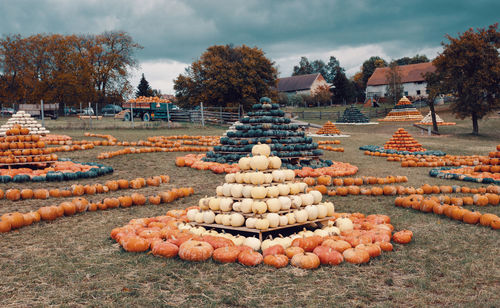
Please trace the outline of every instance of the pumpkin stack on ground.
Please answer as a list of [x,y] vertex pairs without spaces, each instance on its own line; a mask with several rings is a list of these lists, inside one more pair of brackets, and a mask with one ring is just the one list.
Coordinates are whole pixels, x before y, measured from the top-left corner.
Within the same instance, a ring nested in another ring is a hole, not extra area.
[[500,184],[500,144],[496,146],[496,150],[489,153],[488,157],[478,157],[480,163],[474,166],[443,167],[432,169],[429,173],[430,176],[448,179],[451,179],[489,184]]
[[299,130],[299,124],[291,124],[291,119],[285,117],[285,112],[279,109],[279,104],[273,104],[269,98],[263,97],[258,104],[254,104],[251,112],[241,119],[239,124],[235,124],[233,129],[229,129],[224,136],[220,138],[221,146],[214,146],[213,151],[207,152],[206,157],[202,159],[207,162],[230,163],[236,162],[241,158],[246,156],[250,153],[253,146],[258,143],[269,144],[273,156],[279,157],[283,160],[283,164],[289,169],[299,169],[303,166],[308,166],[315,168],[330,166],[332,162],[327,160],[323,161],[319,159],[324,151],[318,149],[318,144],[314,142],[312,138],[305,136],[305,132]]
[[332,122],[328,121],[316,132],[316,134],[323,135],[340,135],[341,133],[341,132]]
[[361,112],[356,106],[352,105],[345,109],[342,115],[337,121],[337,123],[369,123],[369,118],[362,113]]
[[199,202],[200,211],[192,209],[187,218],[193,223],[200,226],[256,233],[262,238],[262,233],[274,230],[300,226],[319,221],[327,221],[334,213],[334,205],[329,202],[322,203],[322,196],[321,192],[314,190],[307,192],[307,183],[295,182],[295,171],[287,169],[280,169],[282,162],[279,157],[271,156],[271,148],[266,143],[252,147],[252,157],[244,157],[240,159],[238,164],[241,172],[227,174],[223,185],[217,187],[215,197],[203,197]]
[[379,121],[389,122],[396,121],[394,122],[405,121],[418,121],[423,119],[422,115],[404,95],[396,105],[383,119],[379,119]]
[[[423,125],[431,126],[433,125],[432,120],[432,114],[430,110],[427,115],[419,122],[416,124]],[[435,114],[437,126],[447,126],[456,125],[456,123],[454,122],[445,122],[440,118],[438,114]]]
[[12,117],[4,124],[0,126],[0,136],[6,136],[6,132],[11,129],[16,125],[19,125],[29,130],[28,134],[43,135],[41,136],[48,134],[49,132],[48,130],[31,117],[31,115],[21,110],[12,115]]
[[422,151],[426,151],[426,149],[422,148],[422,145],[415,140],[404,128],[399,128],[393,135],[390,140],[385,143],[384,149],[390,149],[400,151],[407,151],[411,152]]

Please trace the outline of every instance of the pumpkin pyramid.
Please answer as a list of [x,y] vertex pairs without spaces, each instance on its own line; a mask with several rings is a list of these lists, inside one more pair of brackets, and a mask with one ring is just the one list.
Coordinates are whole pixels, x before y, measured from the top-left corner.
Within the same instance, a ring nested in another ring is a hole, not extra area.
[[384,149],[391,149],[401,151],[417,152],[418,151],[426,151],[421,144],[416,141],[404,128],[399,128],[393,135],[390,140],[385,143]]
[[319,129],[316,133],[316,134],[325,135],[339,135],[341,134],[340,130],[331,122],[329,121],[325,123],[322,128]]
[[393,109],[387,114],[385,118],[378,120],[381,121],[418,121],[423,119],[422,115],[404,95]]
[[369,118],[360,111],[360,109],[353,105],[351,105],[345,109],[342,115],[337,121],[337,123],[369,123]]
[[273,156],[280,157],[288,168],[299,168],[299,165],[305,165],[315,168],[329,166],[333,163],[330,161],[322,161],[318,159],[324,152],[318,149],[318,144],[314,142],[312,138],[305,136],[305,132],[299,130],[299,124],[291,124],[291,119],[285,117],[284,111],[280,110],[278,104],[273,104],[270,99],[263,97],[258,104],[254,104],[251,111],[244,117],[240,119],[240,124],[235,124],[233,129],[228,130],[225,136],[220,138],[221,146],[214,146],[213,151],[207,152],[206,156],[204,160],[209,162],[228,163],[233,163],[238,162],[240,158],[244,157],[251,153],[252,147],[258,143],[269,144]]
[[322,202],[322,195],[319,191],[313,190],[306,193],[308,185],[302,182],[295,182],[295,171],[287,169],[280,169],[282,161],[279,157],[271,156],[271,149],[269,145],[263,144],[252,146],[252,157],[243,157],[238,162],[241,172],[227,174],[223,185],[217,187],[216,196],[202,198],[199,202],[200,210],[196,209],[187,212],[188,219],[200,226],[234,230],[261,234],[265,232],[305,225],[313,222],[329,220],[334,214],[334,205],[330,202]]
[[5,131],[6,136],[0,138],[0,167],[9,167],[15,165],[40,164],[44,165],[47,163],[57,161],[58,157],[47,148],[45,146],[45,142],[40,140],[40,135],[30,134],[31,132],[28,128],[22,127],[18,124],[13,124],[11,128]]
[[42,135],[48,134],[50,132],[40,124],[33,118],[32,118],[30,114],[25,112],[21,110],[14,114],[12,116],[7,122],[0,127],[0,136],[5,136],[7,131],[13,128],[16,124],[20,125],[25,128],[29,129],[29,134]]
[[[430,111],[428,113],[418,124],[423,125],[433,125],[432,120],[432,115]],[[438,114],[435,114],[436,118],[436,122],[438,126],[455,125],[457,124],[453,122],[445,122],[440,118]]]

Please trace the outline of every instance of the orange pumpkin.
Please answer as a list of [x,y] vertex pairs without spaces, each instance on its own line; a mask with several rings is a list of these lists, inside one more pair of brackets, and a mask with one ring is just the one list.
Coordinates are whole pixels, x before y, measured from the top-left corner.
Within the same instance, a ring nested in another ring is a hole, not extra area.
[[33,198],[33,190],[29,189],[22,189],[20,193],[21,193],[21,197],[24,201],[25,200]]
[[367,250],[363,249],[352,248],[348,249],[343,252],[343,256],[345,260],[346,261],[350,263],[356,264],[360,264],[369,262],[370,258],[370,255]]
[[21,193],[19,189],[8,189],[5,194],[6,198],[11,201],[15,201],[20,200],[21,196]]
[[282,254],[277,254],[273,255],[266,255],[268,256],[264,257],[263,262],[267,265],[272,266],[276,268],[281,268],[287,266],[289,262],[289,258],[286,255]]
[[263,262],[263,256],[258,252],[251,250],[243,250],[238,256],[238,262],[246,266],[255,266]]
[[35,200],[36,199],[47,199],[49,196],[49,191],[46,189],[37,189],[33,192]]
[[178,254],[181,259],[189,261],[205,261],[211,257],[214,249],[209,243],[195,240],[188,240],[180,245]]
[[241,251],[240,247],[236,246],[227,246],[223,247],[220,247],[214,250],[212,257],[214,261],[220,262],[223,263],[232,263],[236,262]]
[[413,234],[410,230],[402,230],[393,234],[393,241],[400,244],[406,244],[410,242],[412,238]]
[[11,229],[15,229],[23,227],[25,225],[24,222],[24,216],[22,213],[16,212],[12,212],[14,213],[8,213],[1,216],[1,220],[10,223]]
[[121,196],[119,197],[118,198],[119,202],[121,207],[129,207],[133,205],[133,202],[131,197],[129,196]]
[[308,252],[304,252],[306,253],[300,253],[293,256],[291,260],[291,264],[296,267],[298,267],[304,269],[313,269],[317,268],[320,264],[320,260],[318,256],[316,254]]
[[292,246],[285,249],[285,254],[290,260],[294,255],[304,253],[304,249],[300,248],[302,247],[294,246]]

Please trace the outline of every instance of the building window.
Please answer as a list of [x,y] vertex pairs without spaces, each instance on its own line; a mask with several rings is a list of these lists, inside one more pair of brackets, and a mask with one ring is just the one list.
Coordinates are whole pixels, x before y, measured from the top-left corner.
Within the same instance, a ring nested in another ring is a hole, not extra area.
[[419,95],[421,94],[421,91],[420,90],[416,90],[416,94]]
[[404,95],[407,96],[408,96],[408,91],[404,91]]
[[430,92],[430,91],[426,89],[426,94],[429,94]]

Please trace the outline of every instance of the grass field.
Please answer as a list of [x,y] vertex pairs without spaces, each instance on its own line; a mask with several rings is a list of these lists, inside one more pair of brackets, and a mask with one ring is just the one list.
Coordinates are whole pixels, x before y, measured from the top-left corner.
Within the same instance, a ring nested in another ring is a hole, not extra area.
[[[395,250],[360,266],[344,263],[336,267],[323,266],[313,272],[290,267],[278,270],[264,266],[249,268],[236,264],[219,265],[213,262],[190,263],[175,259],[158,258],[148,254],[125,253],[109,236],[111,229],[127,223],[130,219],[160,215],[172,208],[182,208],[197,204],[199,197],[215,194],[215,187],[223,182],[224,177],[210,172],[174,167],[175,153],[149,153],[115,157],[101,162],[114,167],[115,173],[95,179],[84,179],[78,183],[103,183],[109,179],[144,177],[168,173],[173,181],[162,188],[193,186],[195,195],[166,205],[137,207],[85,213],[49,222],[41,222],[0,236],[0,303],[1,307],[38,306],[181,306],[185,307],[208,306],[294,306],[411,306],[498,306],[500,302],[500,244],[499,233],[488,228],[464,224],[434,215],[394,207],[394,197],[328,197],[341,212],[383,213],[390,216],[396,229],[411,229],[415,239],[408,245],[395,245]],[[352,163],[360,168],[357,176],[407,175],[410,181],[405,185],[419,187],[422,183],[478,186],[470,183],[437,179],[427,176],[429,168],[401,168],[399,164],[364,155],[357,147],[367,144],[382,145],[398,127],[404,127],[428,149],[440,149],[451,154],[485,154],[500,142],[500,118],[491,118],[480,122],[481,137],[470,137],[471,120],[458,121],[458,126],[440,128],[444,136],[436,137],[422,134],[409,124],[387,123],[374,126],[339,126],[342,132],[352,136],[341,140],[345,153],[327,152],[325,158]],[[223,128],[190,129],[127,130],[98,130],[93,132],[111,134],[121,140],[139,140],[154,135],[190,134],[221,135]],[[0,213],[32,210],[61,201],[55,198],[43,201],[0,202]],[[99,147],[93,150],[59,154],[80,161],[95,161],[98,153],[119,148]],[[75,182],[35,184],[0,184],[1,190],[13,187],[54,187],[69,186]],[[63,129],[51,132],[67,134],[77,139],[84,139],[82,130]],[[499,206],[478,209],[500,215]],[[140,191],[147,195],[154,193],[158,188],[146,188]],[[446,115],[440,115],[447,120],[455,120]],[[124,191],[109,194],[121,195]]]

